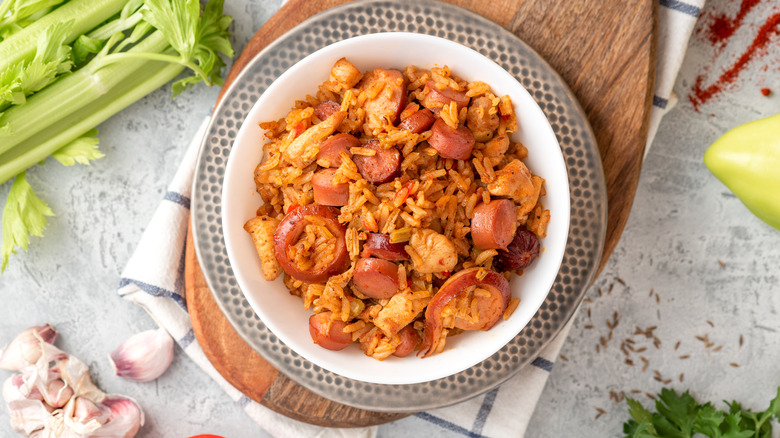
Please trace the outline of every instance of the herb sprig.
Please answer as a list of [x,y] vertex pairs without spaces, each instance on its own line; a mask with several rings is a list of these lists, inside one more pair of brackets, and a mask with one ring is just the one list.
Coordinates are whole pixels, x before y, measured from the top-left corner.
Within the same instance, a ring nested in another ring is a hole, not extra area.
[[623,431],[627,438],[690,438],[697,434],[712,438],[772,438],[772,417],[780,421],[780,387],[778,387],[777,394],[765,411],[756,413],[744,408],[737,402],[726,403],[728,411],[719,410],[710,403],[700,404],[686,391],[679,395],[672,389],[662,389],[655,404],[656,412],[651,412],[634,399],[627,398],[631,418],[624,424]]

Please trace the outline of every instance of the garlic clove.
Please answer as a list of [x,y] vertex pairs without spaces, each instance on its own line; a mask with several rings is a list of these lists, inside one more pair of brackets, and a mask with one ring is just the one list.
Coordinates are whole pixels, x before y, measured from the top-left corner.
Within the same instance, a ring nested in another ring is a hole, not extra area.
[[143,412],[137,402],[132,398],[114,395],[108,395],[106,399],[99,405],[110,410],[110,416],[107,421],[102,427],[94,432],[90,437],[131,438],[135,436],[145,421]]
[[76,397],[72,418],[77,422],[81,424],[86,424],[93,420],[96,421],[102,425],[107,421],[110,416],[110,411],[107,409],[103,409],[85,397]]
[[49,323],[44,325],[31,327],[23,331],[15,338],[11,342],[0,354],[0,368],[12,371],[20,371],[25,367],[34,363],[41,357],[42,351],[40,343],[40,339],[47,343],[52,344],[56,338],[58,333]]
[[62,408],[70,399],[74,393],[73,389],[69,386],[61,379],[54,379],[49,382],[47,386],[47,390],[44,396],[46,403],[56,408]]
[[173,359],[173,340],[163,328],[155,330],[149,330],[133,335],[119,346],[109,357],[117,375],[134,381],[143,382],[151,381],[159,377],[167,370]]

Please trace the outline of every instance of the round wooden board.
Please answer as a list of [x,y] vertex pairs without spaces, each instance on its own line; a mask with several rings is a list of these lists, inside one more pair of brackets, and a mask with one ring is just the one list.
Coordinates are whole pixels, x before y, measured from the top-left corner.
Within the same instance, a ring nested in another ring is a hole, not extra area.
[[[616,245],[626,223],[638,182],[646,139],[655,78],[656,52],[657,4],[651,0],[592,2],[588,0],[447,0],[482,15],[508,29],[531,46],[562,75],[584,108],[596,136],[605,170],[608,196],[608,221],[606,243],[599,267],[603,267]],[[225,379],[250,398],[275,411],[297,420],[328,427],[356,427],[386,423],[409,415],[372,412],[346,406],[316,395],[294,383],[271,366],[242,340],[220,311],[206,284],[189,234],[185,262],[186,297],[195,335],[208,358]],[[342,0],[326,0],[320,1],[290,0],[256,33],[236,60],[223,88],[223,93],[241,70],[259,51],[296,25],[318,12],[346,2]]]
[[356,427],[380,424],[402,418],[409,414],[380,413],[353,408],[329,400],[304,389],[275,369],[243,341],[223,315],[209,290],[199,266],[192,241],[192,233],[189,229],[185,256],[185,277],[187,306],[195,335],[206,356],[225,379],[248,397],[275,411],[297,420],[317,425],[333,427]]

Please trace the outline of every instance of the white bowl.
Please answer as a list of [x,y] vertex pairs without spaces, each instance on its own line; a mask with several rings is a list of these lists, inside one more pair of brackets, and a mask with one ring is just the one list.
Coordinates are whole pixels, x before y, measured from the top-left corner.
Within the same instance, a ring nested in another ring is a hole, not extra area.
[[[475,51],[445,39],[413,33],[379,33],[345,40],[320,49],[291,67],[271,85],[254,105],[240,129],[228,159],[222,197],[222,224],[229,259],[239,285],[249,303],[269,329],[285,344],[306,359],[327,370],[350,379],[381,384],[413,384],[442,378],[462,371],[491,356],[521,331],[543,303],[558,273],[568,235],[570,208],[567,172],[558,142],[548,121],[534,100],[518,81],[495,63]],[[308,319],[312,312],[304,310],[301,298],[290,295],[280,278],[271,283],[264,280],[254,245],[243,225],[262,203],[253,180],[253,171],[262,158],[262,130],[257,123],[285,117],[295,101],[315,93],[319,84],[327,80],[332,65],[343,56],[363,72],[379,67],[402,69],[410,64],[425,68],[448,65],[455,75],[470,81],[479,80],[488,83],[497,95],[510,95],[515,106],[519,128],[511,140],[522,142],[530,151],[526,163],[533,173],[545,178],[547,195],[542,200],[551,213],[546,238],[542,239],[542,254],[520,277],[514,276],[510,283],[513,297],[521,297],[521,304],[507,321],[502,320],[488,331],[471,331],[449,338],[442,353],[423,359],[413,355],[402,358],[391,356],[382,362],[365,356],[356,343],[343,351],[329,351],[314,344],[309,336]]]

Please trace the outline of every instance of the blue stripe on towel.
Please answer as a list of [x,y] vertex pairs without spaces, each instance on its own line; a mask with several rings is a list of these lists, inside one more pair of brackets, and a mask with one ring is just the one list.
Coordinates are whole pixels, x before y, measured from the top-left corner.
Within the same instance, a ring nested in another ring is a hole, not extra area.
[[180,194],[175,192],[170,191],[165,194],[164,199],[173,202],[182,206],[187,209],[190,209],[190,198],[184,196]]
[[653,98],[653,106],[655,106],[661,109],[665,109],[668,104],[668,100],[654,95]]
[[473,433],[481,434],[483,428],[491,411],[496,399],[499,389],[500,388],[496,388],[486,393],[482,404],[478,412],[472,428]]
[[421,412],[413,415],[417,417],[447,430],[472,438],[486,438],[482,435],[468,430],[462,427],[455,424],[432,415],[426,412]]
[[190,329],[181,339],[177,340],[177,343],[182,347],[180,348],[185,349],[195,341],[195,337],[194,333],[192,329]]
[[168,290],[166,289],[139,281],[127,278],[121,278],[120,281],[119,288],[123,288],[131,284],[134,284],[145,292],[153,296],[160,297],[169,298],[173,300],[178,304],[186,311],[186,304],[183,296],[177,292]]
[[675,0],[660,0],[659,3],[660,5],[683,13],[694,17],[698,18],[701,13],[701,9],[693,5],[688,4],[681,1]]
[[531,364],[531,365],[541,369],[548,372],[551,372],[553,368],[554,363],[541,357],[537,357]]
[[238,399],[237,404],[242,408],[244,408],[252,402],[252,400],[248,397],[244,395],[243,395]]

